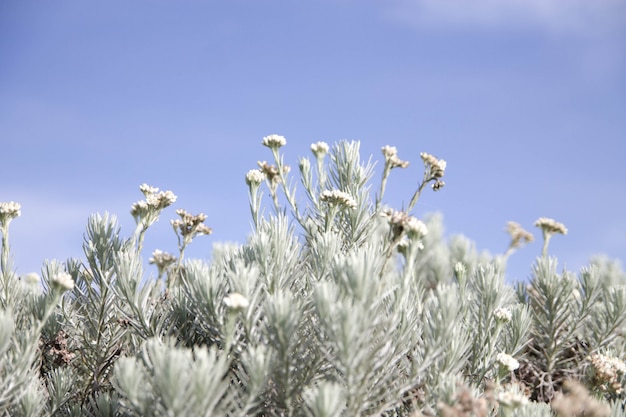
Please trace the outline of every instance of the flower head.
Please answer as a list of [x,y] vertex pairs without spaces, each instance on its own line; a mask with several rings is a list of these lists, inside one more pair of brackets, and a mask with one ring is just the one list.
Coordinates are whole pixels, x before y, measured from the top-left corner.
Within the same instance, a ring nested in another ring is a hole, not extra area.
[[239,293],[233,292],[223,299],[224,303],[228,308],[236,311],[239,310],[244,310],[248,308],[250,303],[246,297]]
[[263,138],[262,143],[263,145],[268,147],[272,149],[277,149],[285,145],[286,145],[286,139],[282,136],[274,134],[273,134]]
[[532,242],[534,240],[534,236],[529,232],[523,229],[520,224],[510,220],[507,224],[507,231],[511,237],[511,242],[509,247],[513,249],[517,249],[525,244]]
[[415,239],[419,239],[427,235],[428,230],[425,224],[415,217],[409,215],[403,211],[396,211],[392,209],[388,209],[381,212],[381,216],[386,217],[387,218],[392,230],[394,240],[401,236],[404,232],[410,238]]
[[509,323],[512,319],[512,314],[509,308],[496,308],[493,313],[495,318],[497,322],[502,323]]
[[509,372],[513,372],[514,370],[518,369],[520,364],[517,360],[510,355],[507,354],[503,352],[500,352],[496,357],[496,362],[500,365],[507,369]]
[[557,222],[553,219],[544,217],[540,217],[535,223],[535,226],[541,228],[545,234],[553,234],[557,233],[561,234],[566,235],[568,231],[564,224]]
[[149,224],[147,225],[154,223],[158,218],[158,214],[165,208],[171,205],[177,200],[177,196],[171,191],[161,191],[156,187],[150,186],[144,183],[145,184],[140,185],[140,190],[147,199],[134,203],[131,207],[131,214],[137,223],[144,220]]
[[[428,153],[422,152],[420,155],[427,169],[427,174],[428,180],[438,180],[444,176],[447,164],[445,160],[439,159]],[[443,183],[439,187],[443,186]]]
[[339,190],[324,190],[320,196],[320,200],[330,205],[338,206],[342,206],[346,208],[350,208],[353,209],[357,207],[357,203],[355,199],[349,194]]
[[246,177],[246,184],[249,186],[258,186],[265,180],[266,176],[261,170],[258,169],[254,169],[247,172]]
[[16,202],[11,201],[9,202],[0,202],[0,225],[8,225],[11,220],[20,216],[21,214],[21,205]]
[[397,155],[397,151],[396,147],[387,145],[383,147],[382,146],[381,150],[385,158],[385,164],[391,169],[397,167],[404,168],[408,167],[409,163],[408,161],[404,161],[399,159]]
[[176,257],[166,252],[157,249],[152,253],[152,257],[148,260],[150,264],[155,264],[157,267],[160,275],[171,265],[176,261]]
[[184,237],[192,238],[200,234],[211,235],[213,230],[202,223],[208,218],[203,212],[194,216],[183,209],[179,209],[175,211],[180,217],[181,219],[171,220],[171,223],[177,233]]
[[74,287],[74,282],[71,275],[67,273],[59,273],[52,277],[50,282],[53,289],[61,290],[59,292],[71,291]]
[[311,146],[311,151],[312,151],[316,158],[320,158],[327,154],[329,150],[329,145],[325,142],[320,142],[314,143]]
[[616,357],[596,353],[587,359],[591,362],[595,375],[595,379],[599,382],[600,388],[606,391],[611,391],[620,394],[623,392],[623,388],[621,384],[621,380],[626,372],[626,363],[622,360]]

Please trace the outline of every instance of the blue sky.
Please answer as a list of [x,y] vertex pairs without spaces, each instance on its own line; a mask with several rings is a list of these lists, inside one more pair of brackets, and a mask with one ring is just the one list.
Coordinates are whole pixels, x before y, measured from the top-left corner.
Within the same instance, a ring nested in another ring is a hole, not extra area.
[[260,145],[262,137],[274,133],[286,136],[285,159],[294,169],[313,141],[360,140],[364,159],[371,155],[379,162],[375,182],[380,178],[383,145],[397,146],[401,158],[413,162],[407,170],[393,170],[385,202],[397,208],[407,204],[424,169],[418,156],[423,150],[447,161],[446,186],[441,192],[424,194],[414,213],[419,217],[434,211],[443,213],[447,234],[463,233],[475,241],[479,250],[502,253],[507,247],[506,221],[515,220],[534,233],[539,240],[514,254],[509,263],[509,279],[525,279],[542,246],[533,222],[543,215],[567,225],[570,234],[553,238],[550,251],[569,269],[577,270],[595,253],[626,260],[626,16],[626,0],[467,0],[173,1],[35,1],[0,2],[0,201],[19,201],[23,215],[11,224],[11,241],[18,273],[38,270],[44,259],[80,256],[83,229],[90,213],[108,211],[117,214],[125,237],[135,228],[129,206],[143,197],[138,188],[143,182],[174,192],[180,198],[147,235],[145,258],[156,248],[174,252],[177,244],[169,223],[176,207],[206,214],[215,234],[195,240],[188,254],[192,257],[207,257],[214,242],[244,242],[251,229],[244,175],[260,161],[272,158],[268,150]]

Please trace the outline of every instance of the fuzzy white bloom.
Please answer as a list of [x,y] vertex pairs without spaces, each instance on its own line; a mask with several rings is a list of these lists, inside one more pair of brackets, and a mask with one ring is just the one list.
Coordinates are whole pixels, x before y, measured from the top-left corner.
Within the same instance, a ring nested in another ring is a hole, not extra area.
[[157,193],[159,190],[159,188],[151,186],[147,185],[149,184],[143,183],[145,184],[140,185],[140,191],[146,196],[152,195]]
[[406,221],[404,225],[404,229],[409,237],[413,237],[422,238],[428,234],[428,230],[425,224],[420,220],[414,217],[409,217],[407,221]]
[[328,153],[329,149],[329,145],[325,142],[319,141],[321,142],[313,143],[311,146],[311,150],[316,157],[320,157]]
[[535,221],[535,226],[541,228],[544,232],[549,234],[558,233],[566,235],[568,231],[564,224],[557,222],[553,219],[544,217],[542,217]]
[[23,281],[30,285],[38,285],[41,280],[40,275],[34,272],[30,273],[26,274],[23,279],[25,280]]
[[266,176],[261,170],[257,169],[251,169],[246,175],[246,184],[249,186],[257,186],[259,185],[265,180]]
[[521,407],[525,405],[529,402],[527,397],[520,392],[508,391],[505,391],[498,393],[497,398],[499,404],[503,406],[511,409],[515,409]]
[[507,354],[503,352],[500,352],[496,357],[496,362],[501,365],[508,369],[511,372],[519,368],[519,362],[514,358],[510,355]]
[[426,167],[430,170],[430,174],[431,178],[435,179],[439,179],[444,176],[447,164],[445,160],[439,159],[428,153],[422,152],[420,155],[423,160]]
[[235,310],[243,310],[249,308],[249,301],[246,297],[239,293],[233,292],[223,299],[224,303],[229,309]]
[[507,323],[511,321],[512,319],[512,314],[509,308],[496,308],[493,313],[497,321],[503,323]]
[[320,200],[329,204],[334,205],[340,205],[349,208],[357,208],[357,203],[355,199],[347,193],[339,190],[324,190],[320,196]]
[[386,164],[391,168],[395,168],[397,167],[404,168],[408,167],[409,163],[408,161],[404,161],[399,159],[397,155],[397,148],[392,146],[387,145],[383,147],[382,146],[381,150],[385,158]]
[[286,139],[282,136],[274,134],[273,134],[263,138],[262,143],[263,145],[273,149],[277,149],[285,145],[286,145]]
[[71,275],[67,273],[59,273],[51,278],[51,284],[53,288],[61,290],[61,292],[72,290],[74,287],[74,282]]
[[7,224],[13,219],[21,215],[21,205],[16,202],[11,201],[9,202],[0,202],[0,224]]

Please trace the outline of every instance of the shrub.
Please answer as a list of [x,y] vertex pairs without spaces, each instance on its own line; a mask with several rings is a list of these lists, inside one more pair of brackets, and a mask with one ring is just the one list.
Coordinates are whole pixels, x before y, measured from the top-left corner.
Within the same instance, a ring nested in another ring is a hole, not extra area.
[[[132,205],[131,212],[138,226],[130,238],[123,237],[114,215],[92,215],[84,237],[84,258],[45,264],[40,275],[16,276],[10,261],[9,223],[19,215],[19,203],[0,203],[1,256],[0,263],[0,415],[23,416],[376,416],[571,416],[624,416],[624,330],[626,315],[625,275],[617,264],[599,257],[577,275],[557,271],[557,261],[548,254],[549,239],[568,230],[552,219],[538,219],[545,246],[534,265],[530,282],[513,287],[503,279],[507,258],[534,237],[514,221],[507,225],[512,240],[504,255],[477,254],[472,242],[460,236],[444,240],[440,215],[419,220],[410,214],[429,184],[435,192],[444,188],[445,161],[423,152],[424,174],[404,211],[384,206],[385,189],[392,170],[409,166],[390,145],[383,147],[384,165],[379,187],[372,196],[373,164],[360,160],[359,143],[342,141],[331,148],[323,142],[312,144],[313,159],[301,158],[298,170],[306,202],[302,205],[281,152],[286,140],[274,134],[262,140],[273,156],[273,163],[264,162],[246,174],[254,231],[244,245],[216,245],[211,261],[184,259],[185,250],[198,236],[211,234],[204,214],[193,215],[180,208],[172,225],[178,241],[178,255],[155,251],[148,263],[156,265],[157,275],[144,273],[143,244],[147,230],[176,199],[175,194],[143,184],[140,189],[146,199]],[[273,214],[263,215],[262,192],[269,189]]]

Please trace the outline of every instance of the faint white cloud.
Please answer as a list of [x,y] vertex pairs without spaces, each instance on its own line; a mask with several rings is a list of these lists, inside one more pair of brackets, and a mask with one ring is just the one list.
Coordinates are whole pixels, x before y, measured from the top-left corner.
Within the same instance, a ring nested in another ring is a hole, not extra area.
[[568,33],[592,34],[605,32],[617,27],[623,26],[626,22],[626,1],[622,0],[396,0],[388,3],[388,12],[392,18],[425,27],[489,27],[501,28],[532,27],[542,28],[551,32],[559,33],[563,32]]

